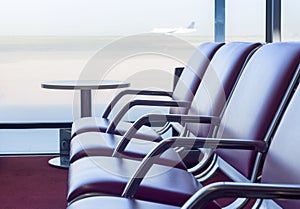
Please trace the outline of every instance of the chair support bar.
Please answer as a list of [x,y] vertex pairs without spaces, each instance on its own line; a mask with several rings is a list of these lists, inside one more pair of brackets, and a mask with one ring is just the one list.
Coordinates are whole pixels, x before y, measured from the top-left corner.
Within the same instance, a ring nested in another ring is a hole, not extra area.
[[274,199],[278,198],[283,199],[300,199],[300,185],[278,184],[249,183],[225,182],[217,182],[219,183],[214,183],[204,187],[196,193],[183,205],[182,209],[196,209],[204,208],[206,204],[218,198],[225,197],[230,198],[245,198]]
[[121,140],[116,147],[113,156],[117,157],[119,154],[123,152],[130,141],[141,127],[146,124],[151,123],[163,122],[164,123],[168,122],[189,123],[201,123],[206,124],[219,125],[220,121],[221,120],[217,117],[210,116],[194,115],[169,114],[166,115],[162,114],[148,114],[138,119],[132,126],[123,136]]
[[172,147],[177,147],[200,148],[212,148],[219,149],[217,148],[228,149],[233,149],[254,150],[260,152],[265,152],[267,149],[267,144],[263,141],[252,140],[244,139],[213,139],[201,138],[177,137],[173,137],[164,140],[159,143],[156,147],[152,149],[142,161],[140,165],[134,174],[128,182],[123,192],[122,196],[132,198],[136,192],[140,184],[147,173],[160,156],[162,154],[168,149]]
[[103,118],[107,118],[111,112],[114,107],[123,96],[128,95],[138,95],[155,96],[165,96],[172,97],[173,93],[173,92],[164,91],[146,90],[139,90],[129,89],[121,92],[117,95],[114,98],[108,105],[105,110],[102,116]]
[[151,106],[155,106],[174,107],[180,107],[189,108],[190,104],[190,102],[182,101],[173,101],[155,100],[133,100],[125,105],[118,113],[115,117],[111,122],[107,128],[107,133],[113,133],[116,127],[123,117],[128,111],[131,108],[138,105]]

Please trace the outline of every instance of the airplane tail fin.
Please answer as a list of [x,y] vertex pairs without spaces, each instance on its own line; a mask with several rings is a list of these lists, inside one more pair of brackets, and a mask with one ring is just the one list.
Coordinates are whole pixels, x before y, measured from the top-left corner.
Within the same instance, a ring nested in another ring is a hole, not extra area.
[[193,20],[187,28],[192,29],[195,27],[195,22]]

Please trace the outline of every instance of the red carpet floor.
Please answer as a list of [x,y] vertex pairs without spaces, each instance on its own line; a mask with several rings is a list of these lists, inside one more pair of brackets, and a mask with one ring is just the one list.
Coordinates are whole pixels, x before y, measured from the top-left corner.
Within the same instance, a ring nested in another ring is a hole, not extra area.
[[66,199],[67,189],[67,181],[68,169],[59,169],[48,166],[47,161],[53,157],[45,156],[21,157],[0,157],[0,208],[3,209],[65,209],[67,205]]

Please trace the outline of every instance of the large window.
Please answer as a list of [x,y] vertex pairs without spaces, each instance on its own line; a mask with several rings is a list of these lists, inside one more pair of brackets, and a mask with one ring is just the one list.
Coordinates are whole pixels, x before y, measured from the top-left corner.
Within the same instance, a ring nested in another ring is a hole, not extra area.
[[[150,1],[130,0],[126,1],[118,0],[107,1],[101,0],[90,0],[86,1],[76,0],[67,0],[63,1],[57,0],[28,0],[24,1],[10,0],[0,2],[0,23],[2,27],[0,33],[0,43],[1,91],[1,101],[0,106],[20,105],[24,107],[28,105],[69,103],[70,99],[61,92],[47,92],[39,87],[41,82],[49,80],[66,79],[76,79],[91,56],[99,49],[121,37],[151,32],[155,29],[170,29],[170,35],[173,29],[184,29],[194,21],[196,30],[191,33],[176,33],[175,35],[187,40],[196,46],[202,41],[213,40],[213,3],[205,1],[193,0],[188,1],[174,0],[159,1],[159,0]],[[9,111],[4,111],[9,114],[5,119],[11,116]],[[23,109],[17,109],[24,113]]]
[[[175,35],[187,41],[196,46],[203,40],[213,40],[213,3],[209,1],[190,0],[186,1],[178,0],[150,1],[130,0],[126,1],[120,0],[89,0],[85,1],[79,0],[27,0],[23,1],[13,0],[5,0],[0,2],[0,67],[1,71],[0,82],[0,123],[52,122],[71,121],[74,116],[73,103],[74,99],[74,91],[47,90],[41,88],[41,83],[46,81],[78,79],[82,71],[90,59],[98,50],[122,37],[151,32],[156,29],[171,29],[163,33],[167,36],[172,35],[173,29],[184,31],[188,25],[195,21],[195,30],[190,33],[176,33]],[[2,145],[12,143],[14,147],[1,146],[0,152],[22,152],[22,150],[33,152],[40,150],[42,145],[44,151],[54,152],[58,150],[57,135],[58,130],[0,130],[0,140]],[[125,59],[123,63],[118,63],[116,67],[126,66],[124,72],[129,74],[137,67],[130,67],[131,62],[136,64],[136,59]],[[173,68],[179,64],[168,60],[170,65],[168,69],[171,75]],[[168,80],[160,83],[168,83],[171,89],[172,77]],[[103,103],[104,96],[99,95]]]

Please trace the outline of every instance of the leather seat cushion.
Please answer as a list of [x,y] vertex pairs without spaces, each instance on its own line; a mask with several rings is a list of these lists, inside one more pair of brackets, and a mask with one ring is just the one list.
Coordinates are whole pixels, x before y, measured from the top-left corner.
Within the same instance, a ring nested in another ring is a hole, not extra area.
[[[96,132],[86,132],[78,135],[73,138],[70,145],[70,161],[71,163],[83,157],[90,156],[112,156],[114,150],[117,145],[122,138],[121,136]],[[137,160],[141,160],[158,144],[155,142],[147,141],[138,139],[132,139],[125,150],[123,154],[124,158],[128,158]],[[176,151],[172,149],[169,149],[160,157],[159,164],[185,169],[187,168],[182,162],[180,157]]]
[[[119,158],[107,157],[87,157],[78,160],[71,164],[69,170],[68,202],[72,201],[75,198],[85,194],[107,194],[121,196],[122,193],[129,179],[138,167],[140,163],[139,161]],[[184,170],[160,165],[153,165],[140,185],[136,194],[134,197],[138,199],[156,202],[165,204],[169,204],[181,206],[198,190],[202,187],[196,180],[192,174]]]

